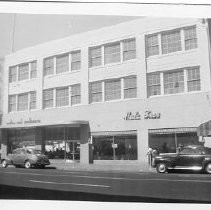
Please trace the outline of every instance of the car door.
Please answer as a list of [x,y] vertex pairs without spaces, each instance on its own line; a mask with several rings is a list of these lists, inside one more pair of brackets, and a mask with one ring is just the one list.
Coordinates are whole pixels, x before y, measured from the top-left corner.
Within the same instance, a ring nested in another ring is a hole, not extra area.
[[12,160],[13,158],[13,164],[18,164],[16,165],[21,164],[23,164],[25,160],[25,150],[23,149],[16,149],[18,150],[14,151],[13,156]]

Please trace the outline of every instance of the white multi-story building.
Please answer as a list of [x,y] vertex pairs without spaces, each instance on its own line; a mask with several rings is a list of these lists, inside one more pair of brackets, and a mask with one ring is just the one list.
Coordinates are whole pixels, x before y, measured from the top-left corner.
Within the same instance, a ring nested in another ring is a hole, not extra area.
[[179,144],[201,144],[197,135],[197,126],[211,118],[211,83],[209,37],[207,21],[198,19],[144,18],[136,20],[76,35],[24,49],[9,55],[5,59],[5,67],[4,82],[5,86],[2,127],[2,156],[17,147],[32,146],[42,149],[52,158],[74,158],[79,159],[83,163],[117,163],[136,162],[143,166],[147,163],[147,152],[149,147],[162,152],[174,152]]

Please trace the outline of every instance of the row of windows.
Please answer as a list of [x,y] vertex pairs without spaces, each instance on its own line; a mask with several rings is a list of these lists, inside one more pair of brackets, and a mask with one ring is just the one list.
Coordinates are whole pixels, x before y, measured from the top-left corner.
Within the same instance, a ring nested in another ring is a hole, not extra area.
[[129,39],[112,43],[107,44],[93,47],[89,48],[89,67],[92,67],[104,65],[112,63],[115,63],[123,61],[131,60],[136,58],[136,42],[135,38],[131,38],[133,39]]
[[97,102],[107,101],[116,100],[124,98],[136,98],[137,96],[137,80],[136,76],[131,76],[129,77],[114,79],[106,81],[94,82],[89,84],[89,99],[90,103]]
[[75,85],[64,87],[59,88],[49,89],[43,91],[43,108],[59,107],[73,105],[82,103],[81,102],[81,85],[79,84],[75,84]]
[[30,110],[36,109],[36,93],[34,90],[33,92],[29,92],[16,95],[10,95],[9,98],[9,108],[8,106],[9,112],[17,111],[21,111]]
[[153,56],[154,55],[167,54],[178,51],[184,50],[188,50],[192,49],[197,48],[197,39],[196,26],[192,26],[187,28],[182,29],[178,29],[171,31],[159,33],[154,34],[146,36],[146,49],[147,57]]
[[199,67],[189,67],[191,68],[180,69],[169,72],[161,72],[151,73],[147,75],[148,96],[167,94],[173,94],[186,92],[199,91],[201,90],[200,74],[200,70]]
[[43,70],[44,76],[55,74],[55,73],[58,74],[65,72],[79,70],[81,69],[81,52],[79,49],[78,51],[74,51],[70,53],[66,53],[61,55],[59,55],[52,57],[45,58],[43,62]]
[[9,81],[10,83],[13,82],[25,80],[32,79],[37,77],[37,63],[36,61],[32,61],[32,62],[22,64],[15,66],[10,67],[9,70]]

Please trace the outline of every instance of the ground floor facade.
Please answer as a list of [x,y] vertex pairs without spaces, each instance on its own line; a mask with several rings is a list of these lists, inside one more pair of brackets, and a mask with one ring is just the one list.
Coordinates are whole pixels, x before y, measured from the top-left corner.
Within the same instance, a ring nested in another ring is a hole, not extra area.
[[40,110],[30,112],[12,113],[3,115],[1,131],[1,156],[3,157],[18,147],[32,147],[42,150],[51,159],[64,159],[67,161],[79,161],[84,164],[103,163],[111,164],[121,162],[122,164],[130,162],[136,162],[143,166],[149,163],[147,155],[149,148],[155,149],[160,153],[166,153],[176,152],[178,145],[199,144],[204,144],[211,145],[209,139],[204,142],[201,138],[197,136],[197,127],[202,123],[210,120],[211,112],[211,93],[194,93],[192,94],[186,94],[145,99],[133,99],[126,101],[114,101],[106,103],[99,103],[72,107],[68,107]]

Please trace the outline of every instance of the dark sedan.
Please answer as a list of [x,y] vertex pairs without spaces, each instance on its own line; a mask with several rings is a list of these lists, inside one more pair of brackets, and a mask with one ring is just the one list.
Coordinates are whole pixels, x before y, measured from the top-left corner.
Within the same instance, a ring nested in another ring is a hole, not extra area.
[[210,174],[211,174],[211,149],[209,148],[197,145],[188,145],[190,146],[185,146],[181,148],[181,150],[177,153],[164,153],[157,156],[155,158],[153,162],[153,167],[156,167],[157,172],[159,173],[163,173],[167,172],[172,169],[177,170],[191,170],[204,172]]
[[5,158],[1,160],[2,166],[2,167],[6,167],[9,165],[13,165],[16,167],[24,166],[26,168],[31,168],[32,166],[45,168],[44,167],[47,165],[50,165],[49,159],[38,150],[28,149],[23,148],[19,148],[15,150],[14,150],[12,154],[7,154],[9,155]]

